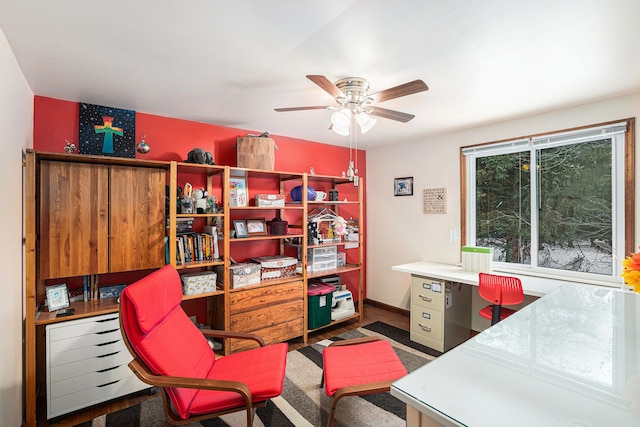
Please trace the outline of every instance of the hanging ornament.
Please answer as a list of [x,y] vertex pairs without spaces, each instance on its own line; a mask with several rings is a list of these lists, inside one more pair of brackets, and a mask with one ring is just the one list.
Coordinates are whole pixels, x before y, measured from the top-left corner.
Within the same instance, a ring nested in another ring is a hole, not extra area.
[[146,143],[145,139],[146,137],[145,133],[140,135],[140,140],[136,146],[136,151],[141,154],[145,154],[149,152],[150,150],[150,146]]

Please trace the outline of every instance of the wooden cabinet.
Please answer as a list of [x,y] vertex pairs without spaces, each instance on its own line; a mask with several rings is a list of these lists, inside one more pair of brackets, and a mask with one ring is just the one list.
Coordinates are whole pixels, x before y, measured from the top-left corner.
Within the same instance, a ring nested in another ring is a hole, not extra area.
[[40,165],[40,196],[39,201],[40,223],[39,229],[40,239],[39,251],[40,269],[40,279],[67,277],[156,268],[164,265],[165,211],[164,192],[166,173],[165,169],[52,160],[41,160]]
[[[292,337],[302,336],[304,332],[303,322],[304,318],[303,301],[304,284],[302,280],[294,280],[289,282],[271,284],[265,283],[260,286],[249,289],[243,289],[231,292],[229,298],[230,305],[229,318],[231,331],[250,332],[260,335],[268,344],[286,341]],[[243,341],[233,340],[231,344],[231,352],[244,350],[256,346],[250,341]]]
[[[94,276],[136,271],[141,275],[146,270],[162,267],[165,263],[165,187],[169,162],[38,152],[29,149],[25,155],[25,267],[26,275],[25,302],[25,399],[26,425],[33,426],[36,422],[36,401],[43,396],[49,403],[51,416],[93,404],[100,394],[112,397],[132,392],[137,388],[122,387],[128,380],[89,390],[81,388],[102,376],[113,379],[116,375],[131,375],[125,364],[114,369],[103,367],[109,374],[84,377],[78,386],[74,373],[85,368],[82,361],[73,362],[78,369],[61,376],[56,374],[73,365],[56,368],[56,359],[45,360],[45,353],[55,348],[56,344],[44,338],[44,333],[62,328],[95,316],[117,314],[118,305],[113,298],[107,300],[94,298],[86,302],[71,302],[75,313],[71,316],[58,318],[44,307],[46,281],[55,279],[59,282],[78,281],[83,276]],[[82,354],[82,349],[74,347],[74,354]],[[119,336],[118,326],[112,334]],[[99,358],[101,362],[107,361],[110,357]],[[129,353],[121,350],[120,357]]]
[[165,194],[166,170],[157,168],[124,166],[112,165],[110,169],[109,182],[109,223],[110,227],[109,248],[110,272],[117,272],[146,269],[159,268],[165,265]]
[[445,352],[468,339],[470,334],[471,286],[435,279],[417,276],[412,276],[410,322],[410,339],[414,341],[439,351]]
[[42,160],[39,165],[40,176],[39,195],[39,204],[40,222],[39,226],[40,242],[38,253],[41,279],[105,273],[109,271],[109,220],[108,216],[109,202],[109,166],[105,165]]

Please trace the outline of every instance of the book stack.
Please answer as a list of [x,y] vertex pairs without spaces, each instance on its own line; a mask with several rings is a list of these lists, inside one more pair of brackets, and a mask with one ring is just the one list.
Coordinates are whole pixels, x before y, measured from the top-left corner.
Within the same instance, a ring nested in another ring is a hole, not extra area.
[[213,261],[219,257],[218,250],[217,234],[215,227],[207,226],[204,232],[195,232],[192,230],[180,232],[176,238],[176,261],[177,265],[183,265],[186,263],[208,261]]

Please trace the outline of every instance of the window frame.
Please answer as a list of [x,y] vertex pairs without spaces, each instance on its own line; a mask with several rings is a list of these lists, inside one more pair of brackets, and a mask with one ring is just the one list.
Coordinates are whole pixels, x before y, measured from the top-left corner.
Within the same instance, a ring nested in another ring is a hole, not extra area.
[[[513,270],[521,274],[530,274],[535,276],[554,277],[569,281],[576,281],[620,285],[621,261],[625,256],[634,251],[635,221],[635,117],[566,129],[523,136],[519,137],[464,146],[460,147],[461,218],[461,245],[475,245],[475,242],[468,242],[469,231],[470,209],[475,208],[475,198],[470,199],[470,193],[475,186],[467,181],[472,178],[467,168],[467,158],[465,151],[481,148],[485,150],[492,145],[501,146],[548,137],[556,135],[582,131],[619,124],[626,124],[626,130],[623,137],[623,153],[617,153],[614,145],[613,150],[613,160],[616,166],[622,167],[623,182],[622,207],[623,212],[619,212],[620,208],[614,207],[613,215],[617,224],[623,223],[623,230],[619,231],[617,238],[623,239],[624,254],[613,253],[613,275],[602,276],[591,273],[571,272],[528,265],[520,265],[508,263],[493,263],[497,270]],[[532,221],[537,224],[537,218],[532,217]],[[614,185],[613,192],[618,187]]]

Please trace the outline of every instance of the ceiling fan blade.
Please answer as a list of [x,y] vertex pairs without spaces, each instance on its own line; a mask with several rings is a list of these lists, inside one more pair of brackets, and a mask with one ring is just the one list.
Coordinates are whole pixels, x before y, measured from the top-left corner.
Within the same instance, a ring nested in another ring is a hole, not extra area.
[[415,115],[410,114],[388,109],[377,107],[373,107],[373,110],[368,114],[375,116],[393,120],[405,123],[409,121],[415,117]]
[[316,84],[324,90],[335,98],[344,97],[344,93],[333,83],[325,77],[321,75],[307,75],[306,77]]
[[294,111],[305,110],[310,110],[325,109],[328,107],[324,106],[308,106],[304,107],[294,107],[280,108],[276,108],[275,111],[280,112]]
[[405,96],[424,91],[428,90],[428,86],[421,80],[415,80],[410,82],[394,87],[375,93],[371,94],[370,97],[372,97],[375,102],[381,102]]

